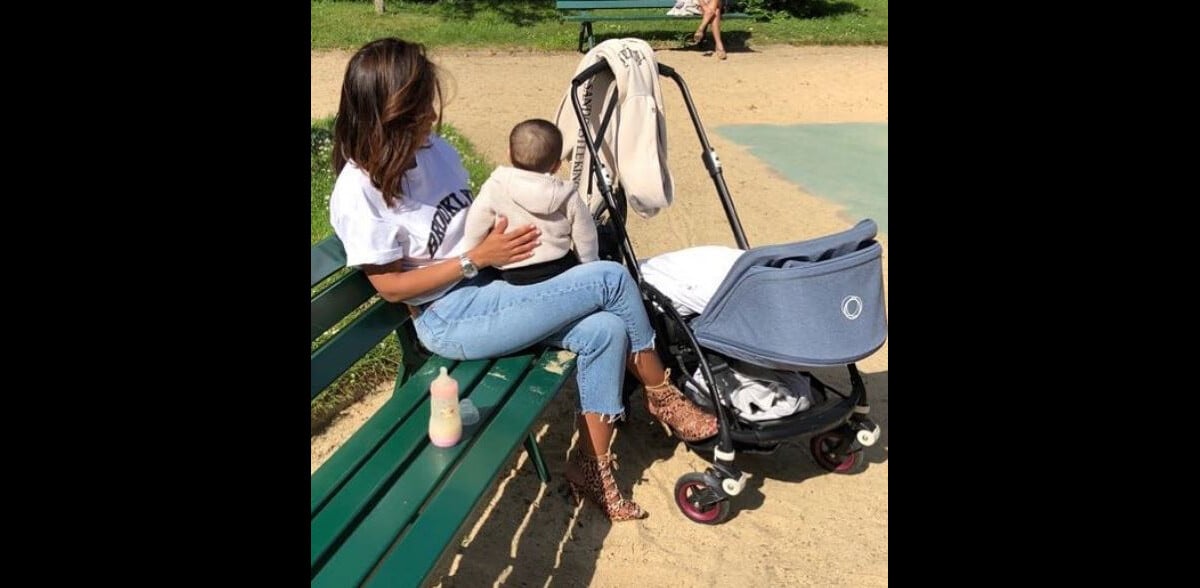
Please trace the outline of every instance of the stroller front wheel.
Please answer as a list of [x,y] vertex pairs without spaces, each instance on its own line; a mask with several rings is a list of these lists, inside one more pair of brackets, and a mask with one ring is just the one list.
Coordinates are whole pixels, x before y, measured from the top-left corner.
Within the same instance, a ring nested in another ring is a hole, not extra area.
[[682,513],[689,519],[697,523],[713,525],[720,524],[729,518],[731,506],[729,500],[711,486],[704,473],[692,473],[682,476],[678,481],[675,488],[675,496],[677,505]]

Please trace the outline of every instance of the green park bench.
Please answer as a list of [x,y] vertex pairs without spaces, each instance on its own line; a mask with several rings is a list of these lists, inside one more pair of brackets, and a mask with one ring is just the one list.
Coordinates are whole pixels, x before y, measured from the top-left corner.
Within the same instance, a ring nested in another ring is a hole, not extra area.
[[[333,236],[311,247],[311,287],[333,282],[312,294],[310,309],[312,342],[334,332],[312,351],[310,365],[310,401],[386,337],[395,334],[402,350],[393,396],[310,476],[310,586],[332,588],[364,586],[401,587],[421,585],[439,562],[485,494],[522,442],[543,484],[550,478],[530,428],[575,369],[575,355],[567,351],[539,346],[502,358],[459,362],[426,353],[419,345],[406,306],[381,300],[360,270],[345,270],[345,255],[341,243]],[[459,383],[461,398],[470,398],[481,413],[479,423],[464,426],[462,440],[451,448],[438,448],[428,441],[429,385],[444,365]],[[339,328],[341,321],[374,299],[356,318]]]
[[[635,21],[693,19],[699,19],[701,16],[669,16],[665,12],[674,6],[675,0],[556,0],[556,10],[566,13],[562,19],[571,22],[580,22],[580,26],[578,50],[585,53],[596,45],[592,23],[604,21]],[[743,13],[723,13],[722,20],[750,19],[751,15]],[[644,9],[658,9],[657,14],[650,14]],[[636,14],[629,14],[633,9],[642,9]]]

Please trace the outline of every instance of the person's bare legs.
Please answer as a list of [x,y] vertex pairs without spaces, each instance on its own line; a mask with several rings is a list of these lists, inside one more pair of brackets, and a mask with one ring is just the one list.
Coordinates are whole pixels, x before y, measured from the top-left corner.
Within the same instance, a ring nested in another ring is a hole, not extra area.
[[670,431],[685,441],[697,441],[711,437],[718,432],[716,417],[704,411],[679,391],[669,379],[669,375],[656,351],[649,349],[631,355],[627,367],[643,385],[648,411],[653,417],[669,427]]
[[715,56],[721,60],[725,60],[727,57],[720,30],[721,16],[721,12],[720,8],[715,6],[718,0],[713,0],[714,8],[714,16],[711,23],[711,30],[714,38],[715,46]]
[[699,44],[703,40],[705,28],[712,22],[716,15],[715,2],[718,0],[710,0],[700,5],[703,12],[702,18],[699,26],[693,37],[693,44]]
[[616,522],[645,518],[649,514],[637,504],[621,495],[612,472],[616,466],[616,456],[608,453],[614,430],[613,423],[602,414],[588,413],[577,416],[577,425],[580,435],[573,457],[568,463],[566,477],[574,494],[581,499],[585,497],[591,500],[604,510],[609,519]]
[[590,456],[604,455],[608,453],[614,433],[614,427],[612,423],[605,421],[601,414],[590,413],[577,416],[577,426],[580,432],[579,447],[583,449],[584,453]]
[[631,354],[627,366],[630,372],[644,385],[655,385],[663,382],[665,377],[665,369],[656,351],[651,349]]

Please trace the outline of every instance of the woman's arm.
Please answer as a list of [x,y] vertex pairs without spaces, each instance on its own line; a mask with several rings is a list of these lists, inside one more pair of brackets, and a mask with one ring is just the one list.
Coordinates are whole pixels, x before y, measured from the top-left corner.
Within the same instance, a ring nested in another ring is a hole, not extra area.
[[[404,271],[400,269],[400,260],[385,265],[363,265],[362,269],[383,300],[394,303],[422,295],[460,280],[463,276],[459,260],[455,258],[414,270]],[[538,244],[537,237],[541,235],[534,225],[530,224],[506,234],[508,222],[506,217],[500,216],[497,220],[495,226],[482,243],[468,251],[466,255],[479,268],[502,265],[527,259],[533,256],[533,250]]]

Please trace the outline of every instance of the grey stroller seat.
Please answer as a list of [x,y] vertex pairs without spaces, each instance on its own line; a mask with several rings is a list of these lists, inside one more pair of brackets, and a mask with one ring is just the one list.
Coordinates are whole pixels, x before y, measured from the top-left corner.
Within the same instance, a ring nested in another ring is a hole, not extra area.
[[785,370],[846,364],[863,358],[878,350],[886,338],[882,277],[882,247],[876,240],[876,224],[867,218],[845,232],[805,241],[750,249],[735,262],[702,314],[690,323],[697,340],[703,347],[756,365]]

